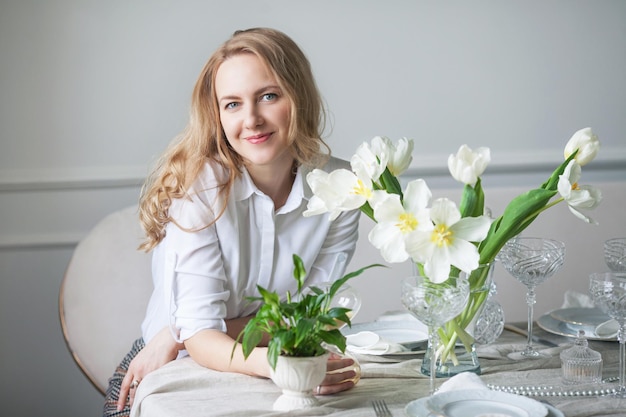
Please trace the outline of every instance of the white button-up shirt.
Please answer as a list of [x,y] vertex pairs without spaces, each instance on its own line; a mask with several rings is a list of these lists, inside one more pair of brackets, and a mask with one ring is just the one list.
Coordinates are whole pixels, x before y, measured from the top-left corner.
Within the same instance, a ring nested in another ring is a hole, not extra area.
[[[246,297],[258,296],[257,284],[283,295],[288,291],[295,294],[297,283],[293,276],[293,253],[301,257],[308,273],[305,286],[334,280],[342,276],[354,252],[358,236],[359,209],[343,213],[331,223],[327,214],[309,217],[302,216],[312,193],[305,180],[308,169],[299,169],[289,196],[284,206],[276,211],[272,200],[257,188],[246,171],[234,184],[224,212],[213,225],[206,227],[223,206],[217,199],[217,187],[224,175],[223,169],[214,164],[207,163],[190,193],[192,199],[180,199],[172,202],[169,212],[174,221],[167,224],[165,237],[153,251],[152,269],[154,289],[142,327],[143,337],[146,343],[164,327],[170,325],[179,341],[184,341],[202,329],[216,329],[226,331],[225,320],[250,315],[256,311],[258,304],[250,304]],[[324,169],[330,171],[339,168],[350,168],[346,162],[333,157]]]

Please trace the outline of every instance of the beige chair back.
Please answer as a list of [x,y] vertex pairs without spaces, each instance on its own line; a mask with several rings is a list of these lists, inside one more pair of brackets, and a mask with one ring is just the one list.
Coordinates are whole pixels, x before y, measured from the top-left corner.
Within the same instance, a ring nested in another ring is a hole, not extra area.
[[70,261],[60,289],[59,304],[62,330],[69,349],[78,365],[87,377],[98,390],[104,393],[108,384],[108,380],[131,347],[134,340],[141,335],[140,327],[152,289],[150,255],[137,250],[142,238],[142,232],[138,220],[137,206],[133,206],[113,213],[101,220],[77,246]]

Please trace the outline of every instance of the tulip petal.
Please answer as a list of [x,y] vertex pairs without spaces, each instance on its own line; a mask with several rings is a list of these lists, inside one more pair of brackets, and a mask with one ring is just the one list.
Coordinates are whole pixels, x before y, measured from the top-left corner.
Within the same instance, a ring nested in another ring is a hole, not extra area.
[[453,224],[450,228],[456,238],[472,242],[480,242],[487,236],[492,222],[490,218],[486,216],[480,216],[478,217],[468,217],[460,219],[459,221]]
[[373,246],[381,251],[381,254],[387,262],[395,263],[402,262],[408,259],[409,256],[405,249],[404,238],[397,228],[386,223],[377,223],[368,235],[368,239]]
[[435,224],[445,224],[450,225],[455,223],[461,219],[461,215],[459,210],[454,202],[446,198],[439,198],[433,202],[430,212],[431,218]]
[[479,264],[479,260],[480,256],[477,247],[465,240],[455,239],[449,247],[448,251],[450,264],[453,265],[463,271],[468,273],[477,268]]

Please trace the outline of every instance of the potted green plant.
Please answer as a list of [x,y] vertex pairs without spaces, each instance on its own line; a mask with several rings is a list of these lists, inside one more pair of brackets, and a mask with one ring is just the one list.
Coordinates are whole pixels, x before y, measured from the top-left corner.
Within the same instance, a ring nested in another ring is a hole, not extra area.
[[248,357],[254,348],[258,346],[265,335],[269,336],[267,357],[272,371],[272,380],[283,389],[283,394],[274,405],[274,409],[285,410],[311,407],[317,403],[312,394],[313,388],[321,383],[325,375],[327,355],[326,345],[334,346],[342,352],[346,350],[346,338],[338,328],[344,323],[350,325],[350,308],[331,306],[334,296],[348,280],[359,275],[368,268],[383,265],[373,264],[347,274],[323,289],[315,286],[304,288],[306,273],[303,262],[299,256],[293,254],[294,276],[297,282],[297,294],[287,293],[283,301],[277,292],[271,292],[259,285],[257,286],[260,296],[247,298],[252,302],[257,301],[262,303],[256,314],[247,324],[237,338],[237,342],[241,341],[244,357]]

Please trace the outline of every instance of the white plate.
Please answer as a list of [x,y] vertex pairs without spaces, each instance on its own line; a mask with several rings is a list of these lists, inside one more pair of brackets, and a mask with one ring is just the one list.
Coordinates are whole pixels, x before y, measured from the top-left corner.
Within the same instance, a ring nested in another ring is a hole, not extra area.
[[549,313],[554,319],[570,324],[580,326],[593,326],[594,328],[600,324],[610,319],[608,315],[598,308],[580,308],[577,307],[573,308],[566,308],[554,310]]
[[[427,403],[430,397],[425,397],[420,399],[412,401],[405,407],[404,412],[407,417],[428,417],[429,411],[427,407]],[[564,413],[559,410],[553,406],[548,404],[543,404],[547,410],[547,417],[565,417]],[[469,414],[468,413],[467,417],[476,417]]]
[[443,413],[449,417],[474,417],[491,415],[513,417],[545,417],[548,413],[547,408],[541,403],[533,399],[513,394],[483,389],[477,389],[473,390],[465,390],[451,391],[437,394],[429,398],[427,402],[427,407],[434,411]]
[[364,331],[370,331],[376,333],[383,339],[390,342],[400,344],[407,348],[409,351],[422,347],[425,349],[428,338],[428,331],[426,326],[420,322],[414,321],[408,322],[400,320],[396,321],[383,321],[353,324],[352,327],[345,327],[340,331],[345,335],[355,334]]
[[614,341],[618,339],[614,336],[610,337],[605,337],[597,335],[595,331],[595,326],[589,326],[577,325],[558,320],[553,317],[550,312],[541,316],[537,321],[537,325],[543,329],[551,333],[563,336],[572,337],[576,337],[578,333],[578,330],[585,330],[585,337],[589,340]]

